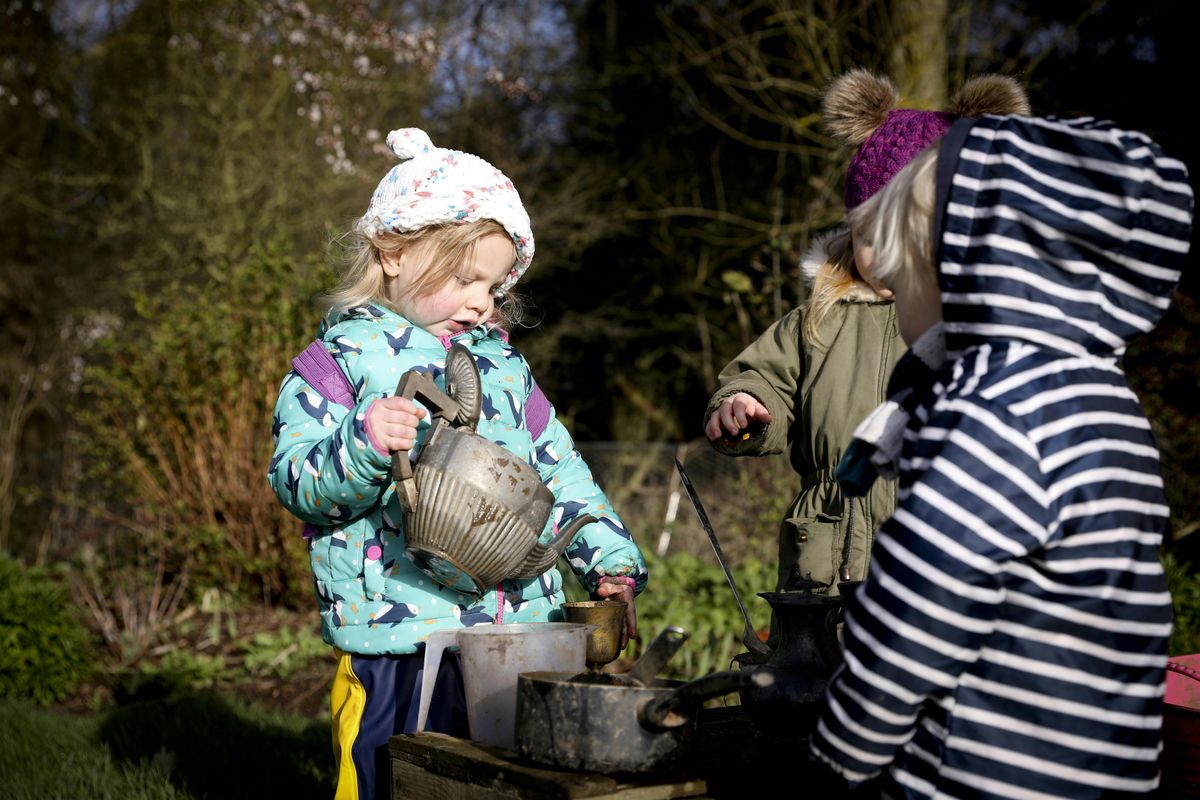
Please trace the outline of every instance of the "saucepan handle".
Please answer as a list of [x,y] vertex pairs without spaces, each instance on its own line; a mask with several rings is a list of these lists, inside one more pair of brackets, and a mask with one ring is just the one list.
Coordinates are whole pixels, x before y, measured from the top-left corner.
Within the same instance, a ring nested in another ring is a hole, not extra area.
[[714,673],[697,679],[657,696],[649,698],[640,704],[637,711],[639,722],[643,727],[653,731],[665,730],[682,726],[691,719],[692,710],[706,700],[751,686],[762,688],[773,684],[775,676],[763,670],[743,671],[739,669]]
[[640,686],[651,686],[659,673],[670,659],[691,636],[687,631],[677,626],[670,626],[663,630],[651,643],[626,674]]

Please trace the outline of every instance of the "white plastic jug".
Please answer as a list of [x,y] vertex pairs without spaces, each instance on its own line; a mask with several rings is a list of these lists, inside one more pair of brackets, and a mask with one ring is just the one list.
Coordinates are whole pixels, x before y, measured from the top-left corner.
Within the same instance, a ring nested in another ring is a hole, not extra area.
[[469,727],[472,740],[508,749],[514,749],[517,684],[520,673],[539,671],[579,673],[584,671],[587,639],[596,626],[582,623],[551,622],[526,624],[486,625],[436,631],[427,637],[416,731],[424,730],[438,670],[444,649],[458,645],[460,650]]

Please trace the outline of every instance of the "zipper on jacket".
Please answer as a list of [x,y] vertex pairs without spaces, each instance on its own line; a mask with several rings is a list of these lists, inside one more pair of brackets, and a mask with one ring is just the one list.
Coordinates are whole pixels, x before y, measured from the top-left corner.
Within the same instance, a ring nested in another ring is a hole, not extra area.
[[844,497],[848,509],[846,533],[844,540],[842,558],[838,573],[840,580],[845,581],[850,580],[849,562],[851,557],[852,541],[854,534],[854,497]]

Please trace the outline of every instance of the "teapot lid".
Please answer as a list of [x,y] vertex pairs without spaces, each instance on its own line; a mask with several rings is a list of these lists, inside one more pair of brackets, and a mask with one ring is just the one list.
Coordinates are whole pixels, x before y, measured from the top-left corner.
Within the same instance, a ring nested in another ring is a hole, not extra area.
[[473,431],[481,415],[482,397],[480,375],[473,356],[463,344],[454,344],[447,354],[445,372],[445,382],[447,393],[459,406],[454,422]]

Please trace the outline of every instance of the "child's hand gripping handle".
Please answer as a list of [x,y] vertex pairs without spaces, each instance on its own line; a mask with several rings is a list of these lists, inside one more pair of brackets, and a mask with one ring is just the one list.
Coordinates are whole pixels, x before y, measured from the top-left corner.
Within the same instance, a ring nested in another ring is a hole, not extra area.
[[[458,403],[442,391],[426,373],[410,370],[403,375],[397,387],[396,395],[411,400],[418,399],[432,410],[434,431],[440,426],[446,425],[459,414],[460,407]],[[392,476],[402,505],[409,511],[415,510],[417,505],[417,491],[408,449],[403,449],[392,452]]]

